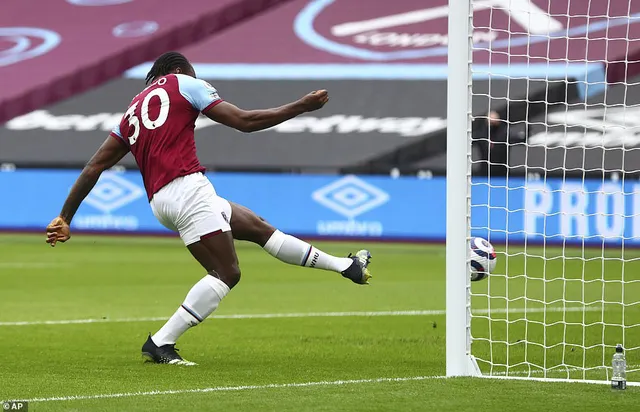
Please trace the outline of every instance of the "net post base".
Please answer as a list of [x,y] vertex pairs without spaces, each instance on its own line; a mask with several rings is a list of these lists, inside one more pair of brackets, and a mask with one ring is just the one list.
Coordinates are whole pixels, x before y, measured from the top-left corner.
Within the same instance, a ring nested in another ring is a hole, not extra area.
[[468,372],[468,376],[477,377],[483,376],[477,362],[475,356],[469,354],[468,359],[468,366],[467,368]]

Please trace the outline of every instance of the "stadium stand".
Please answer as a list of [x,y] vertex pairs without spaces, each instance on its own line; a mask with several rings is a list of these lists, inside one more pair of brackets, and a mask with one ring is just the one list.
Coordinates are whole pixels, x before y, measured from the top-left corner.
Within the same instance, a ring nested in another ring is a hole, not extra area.
[[[545,80],[529,80],[523,79],[519,81],[512,79],[508,82],[501,79],[494,79],[490,81],[475,81],[473,85],[474,97],[472,104],[472,111],[477,121],[485,119],[490,110],[496,111],[512,141],[519,139],[522,144],[516,147],[524,153],[529,123],[548,112],[553,111],[565,106],[567,101],[575,102],[580,101],[576,85],[557,82],[549,83]],[[396,167],[401,173],[414,174],[422,171],[437,175],[444,175],[446,171],[446,128],[442,127],[412,142],[383,155],[369,159],[361,164],[342,169],[342,173],[370,173],[374,174],[385,173]],[[480,173],[483,159],[478,149],[478,140],[486,139],[488,136],[475,137],[476,140],[472,146],[473,162],[472,166],[474,174]],[[446,94],[446,83],[442,82],[440,87],[443,98]],[[514,173],[524,171],[518,163],[514,168]],[[524,161],[524,157],[520,159],[516,157],[514,162]],[[487,93],[490,89],[492,95],[490,100]]]
[[527,151],[524,145],[515,145],[510,152],[510,162],[512,173],[518,174],[529,173],[545,174],[549,176],[570,176],[574,177],[607,178],[616,173],[618,177],[637,178],[640,174],[640,141],[638,134],[640,119],[637,115],[640,104],[640,78],[628,79],[627,84],[615,84],[599,93],[589,96],[585,100],[573,99],[566,105],[557,106],[547,113],[541,113],[531,118],[530,126],[527,131]]
[[[169,0],[69,0],[63,1],[5,0],[0,15],[0,87],[2,91],[0,98],[0,123],[53,102],[72,96],[117,76],[129,68],[146,61],[169,49],[182,47],[228,27],[285,0],[230,0],[177,2]],[[66,24],[68,19],[73,19],[73,24]]]
[[[171,47],[191,44],[177,48],[193,61],[199,76],[214,84],[225,99],[247,108],[269,107],[295,99],[312,89],[327,88],[333,99],[321,112],[313,113],[259,134],[245,135],[204,120],[199,122],[198,143],[204,165],[213,170],[387,174],[396,168],[405,173],[445,174],[446,132],[445,126],[446,72],[446,46],[440,46],[446,37],[446,19],[405,21],[402,13],[411,10],[424,11],[424,16],[438,14],[438,8],[425,9],[419,0],[374,3],[365,10],[349,2],[323,2],[303,0],[249,2],[241,0],[227,0],[206,6],[198,13],[178,11],[166,28],[158,16],[159,28],[153,33],[136,37],[117,37],[110,33],[124,7],[131,7],[131,21],[144,1],[101,7],[83,7],[71,4],[49,12],[69,12],[106,13],[96,30],[108,33],[95,51],[70,54],[75,43],[63,43],[46,54],[0,68],[0,72],[27,73],[41,82],[10,82],[0,112],[6,114],[37,107],[37,111],[15,118],[0,128],[0,162],[10,162],[22,167],[80,167],[121,116],[130,97],[141,88],[150,63],[140,64],[127,71],[125,76],[80,95],[76,93]],[[541,172],[540,165],[556,151],[532,147],[527,162],[524,157],[528,133],[540,134],[540,130],[527,126],[562,105],[601,100],[605,84],[623,81],[639,70],[640,42],[590,41],[585,61],[596,63],[568,65],[555,73],[544,63],[536,65],[536,58],[548,56],[546,46],[532,44],[528,55],[510,55],[511,70],[520,67],[522,78],[503,81],[508,77],[495,72],[509,55],[484,52],[481,41],[476,45],[473,114],[482,119],[493,108],[509,126],[508,133],[522,140],[510,149],[509,160],[512,173]],[[565,56],[567,48],[575,62],[585,50],[582,35],[569,33],[569,39],[553,41],[549,56]],[[635,24],[627,34],[624,27],[612,25],[607,30],[611,38],[640,35]],[[482,11],[475,13],[475,25],[481,28],[500,15]],[[482,173],[482,154],[474,144],[474,173]],[[257,16],[219,31],[224,22],[236,22],[253,13]],[[76,92],[75,96],[59,103],[43,105]],[[393,25],[379,26],[388,16],[395,16]],[[492,66],[491,82],[485,75],[490,58]],[[126,167],[136,167],[129,156],[121,163]],[[602,11],[595,8],[584,15],[596,15]],[[104,0],[68,0],[72,3]],[[195,23],[188,15],[201,15]],[[145,19],[154,20],[153,10]],[[481,40],[482,30],[473,33]],[[430,34],[424,33],[427,20]],[[550,173],[558,170],[550,164]]]
[[[210,36],[191,46],[179,49],[194,62],[198,75],[214,84],[225,99],[248,108],[270,107],[300,97],[313,89],[325,88],[331,91],[332,101],[320,112],[310,114],[260,134],[246,135],[218,126],[204,119],[197,135],[202,161],[209,169],[224,170],[335,172],[417,140],[426,133],[444,127],[444,88],[433,89],[434,82],[425,82],[412,77],[412,67],[424,72],[425,59],[405,60],[401,66],[386,66],[372,73],[355,64],[352,71],[344,63],[369,63],[362,59],[348,58],[316,48],[297,34],[298,20],[310,2],[297,0],[271,8],[252,19]],[[14,119],[0,129],[0,162],[12,162],[21,167],[77,167],[82,165],[121,116],[133,94],[141,89],[149,64],[143,64],[128,71],[125,77],[57,104],[46,106],[35,112]],[[363,18],[361,8],[329,7],[327,16],[320,15],[317,27],[329,36],[332,28],[326,18],[357,20]],[[401,7],[376,4],[364,17],[401,11],[408,5],[409,9],[421,7],[419,1],[411,0]],[[414,104],[430,94],[434,95],[433,104],[425,106]],[[127,167],[135,167],[133,159],[128,157],[121,163]],[[300,73],[306,78],[304,82],[295,80]],[[314,63],[315,72],[307,66],[295,66]],[[69,153],[64,147],[74,147]],[[48,153],[46,158],[36,153]],[[259,36],[267,31],[270,36]]]
[[[326,88],[332,91],[332,101],[321,112],[310,113],[276,128],[253,134],[245,134],[218,125],[203,117],[199,121],[199,130],[195,133],[202,163],[211,170],[316,171],[334,172],[340,168],[386,153],[403,144],[419,140],[425,132],[444,127],[444,113],[438,108],[437,117],[424,117],[425,107],[413,104],[413,100],[431,92],[428,83],[382,81],[258,81],[210,80],[218,89],[222,97],[241,106],[253,108],[269,107],[295,99],[316,88]],[[145,86],[142,79],[119,79],[81,95],[13,119],[0,128],[0,162],[11,162],[21,167],[79,167],[90,157],[114,125],[118,123],[131,97]],[[134,159],[128,156],[120,163],[127,167],[135,167]],[[381,93],[386,99],[376,99]]]

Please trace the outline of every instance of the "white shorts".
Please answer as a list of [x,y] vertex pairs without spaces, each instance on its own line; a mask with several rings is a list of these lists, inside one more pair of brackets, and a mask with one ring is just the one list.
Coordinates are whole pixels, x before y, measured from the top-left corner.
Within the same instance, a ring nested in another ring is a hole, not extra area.
[[231,205],[226,199],[219,197],[210,181],[201,172],[174,179],[154,195],[150,203],[153,212],[158,221],[171,230],[178,232],[186,246],[199,241],[204,237],[210,236],[220,232],[230,231]]

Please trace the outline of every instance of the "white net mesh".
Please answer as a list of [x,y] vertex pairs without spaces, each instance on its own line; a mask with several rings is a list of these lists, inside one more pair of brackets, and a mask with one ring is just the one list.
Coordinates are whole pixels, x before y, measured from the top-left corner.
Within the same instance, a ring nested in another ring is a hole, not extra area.
[[487,238],[498,251],[498,266],[487,280],[472,284],[472,352],[484,374],[602,380],[610,378],[611,359],[616,343],[625,346],[630,380],[640,381],[640,143],[640,86],[637,79],[640,74],[640,0],[473,0],[473,54],[474,102],[486,102],[485,110],[473,114],[473,148],[471,196],[471,235]]

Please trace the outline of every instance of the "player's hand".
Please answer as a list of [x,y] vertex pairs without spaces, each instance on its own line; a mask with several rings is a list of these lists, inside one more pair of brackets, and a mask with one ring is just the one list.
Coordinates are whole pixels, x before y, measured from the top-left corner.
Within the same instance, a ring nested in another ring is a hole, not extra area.
[[304,108],[306,112],[309,112],[317,110],[323,107],[329,100],[329,96],[327,90],[319,90],[310,93],[303,97],[300,101]]
[[57,218],[53,219],[46,229],[46,233],[47,237],[46,242],[53,247],[55,246],[57,242],[66,242],[70,237],[70,231],[69,224],[60,217],[55,217]]

